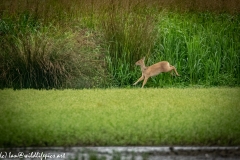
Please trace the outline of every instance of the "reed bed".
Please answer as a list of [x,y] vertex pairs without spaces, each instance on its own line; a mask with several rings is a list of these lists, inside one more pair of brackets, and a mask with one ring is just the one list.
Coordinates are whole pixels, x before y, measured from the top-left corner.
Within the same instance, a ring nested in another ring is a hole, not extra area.
[[135,0],[125,0],[121,1],[113,0],[94,0],[90,1],[84,0],[75,0],[71,1],[63,0],[56,1],[52,0],[47,1],[33,0],[0,1],[0,35],[0,52],[0,80],[1,88],[9,87],[18,88],[81,88],[115,86],[130,86],[140,75],[139,69],[134,66],[135,62],[143,56],[147,58],[146,64],[150,65],[162,60],[167,60],[176,67],[181,76],[177,78],[164,74],[151,79],[147,85],[156,87],[169,86],[183,86],[194,85],[217,86],[221,85],[236,86],[240,84],[239,54],[240,50],[240,14],[239,16],[240,6],[237,0],[223,1],[218,0],[210,1],[194,1],[186,0],[182,1],[150,0],[145,1]]

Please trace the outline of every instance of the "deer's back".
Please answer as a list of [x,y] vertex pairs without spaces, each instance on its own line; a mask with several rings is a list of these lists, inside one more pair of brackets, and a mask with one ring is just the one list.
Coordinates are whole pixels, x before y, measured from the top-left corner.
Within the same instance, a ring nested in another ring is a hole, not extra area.
[[149,66],[145,72],[147,74],[150,76],[154,76],[162,72],[166,72],[168,71],[170,66],[169,62],[165,61],[160,61],[162,62],[159,62],[150,66]]

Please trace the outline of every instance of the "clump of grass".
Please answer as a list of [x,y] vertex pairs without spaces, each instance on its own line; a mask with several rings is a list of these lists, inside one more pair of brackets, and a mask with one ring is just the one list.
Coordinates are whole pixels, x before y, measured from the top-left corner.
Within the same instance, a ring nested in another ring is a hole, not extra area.
[[[74,59],[74,54],[71,53],[71,47],[69,43],[67,43],[68,35],[61,36],[57,35],[55,36],[51,35],[51,39],[48,34],[43,31],[40,31],[41,24],[36,20],[32,18],[29,14],[24,13],[20,16],[18,21],[13,22],[6,20],[1,20],[1,30],[3,30],[3,35],[1,38],[1,75],[1,86],[19,88],[59,88],[64,86],[68,79],[72,78],[76,68],[72,68],[75,66],[69,66]],[[44,28],[49,30],[51,28]]]
[[[0,24],[0,28],[2,32],[1,40],[0,55],[0,78],[1,76],[0,85],[2,87],[12,87],[16,89],[21,88],[38,88],[36,89],[45,88],[49,89],[52,88],[67,88],[71,87],[80,88],[97,86],[101,85],[106,79],[103,61],[97,61],[100,52],[93,54],[84,54],[90,51],[95,45],[94,40],[86,40],[85,35],[83,34],[77,34],[71,30],[67,31],[48,25],[44,25],[37,19],[27,12],[21,14],[15,19],[1,19]],[[92,46],[88,45],[91,43]]]
[[141,57],[146,54],[150,54],[152,50],[154,41],[156,37],[155,22],[155,11],[150,8],[145,8],[143,9],[136,4],[134,6],[130,5],[127,11],[123,8],[121,3],[117,5],[113,3],[109,11],[104,15],[104,19],[102,25],[103,34],[108,46],[108,50],[106,59],[109,66],[108,68],[113,77],[117,82],[116,82],[118,86],[126,85],[134,81],[134,77],[136,77],[136,73],[131,71],[136,71],[133,64]]

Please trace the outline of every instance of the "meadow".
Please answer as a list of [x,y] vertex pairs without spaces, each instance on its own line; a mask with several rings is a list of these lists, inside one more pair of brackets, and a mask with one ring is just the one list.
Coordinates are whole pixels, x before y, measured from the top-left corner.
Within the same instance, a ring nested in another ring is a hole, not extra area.
[[236,146],[240,144],[240,118],[240,103],[239,99],[240,95],[240,88],[186,88],[182,89],[170,88],[159,89],[155,88],[137,89],[113,89],[55,90],[35,90],[31,89],[15,91],[11,89],[0,90],[1,99],[0,100],[0,147],[59,146],[140,146],[152,145],[156,146],[163,145],[180,145],[184,146],[188,145],[215,146]]
[[165,74],[155,77],[148,82],[146,87],[154,87],[173,86],[178,87],[195,85],[212,86],[239,86],[240,82],[239,56],[240,50],[240,18],[239,14],[240,6],[237,0],[225,1],[219,0],[207,1],[209,0],[196,1],[186,0],[182,1],[178,0],[169,1],[163,0],[149,0],[145,1],[135,0],[129,1],[105,0],[101,1],[97,0],[74,0],[70,1],[64,0],[57,1],[53,0],[44,1],[38,0],[11,0],[11,1],[0,1],[0,87],[17,89],[28,88],[42,89],[63,88],[90,88],[123,87],[130,86],[141,74],[139,69],[133,64],[139,59],[146,55],[146,64],[150,65],[159,61],[167,60],[177,68],[181,78],[175,78]]

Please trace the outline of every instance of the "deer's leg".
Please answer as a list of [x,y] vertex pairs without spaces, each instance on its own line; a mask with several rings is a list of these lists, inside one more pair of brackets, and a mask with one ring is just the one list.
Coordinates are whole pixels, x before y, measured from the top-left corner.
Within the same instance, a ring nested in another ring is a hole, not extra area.
[[[180,76],[177,71],[175,67],[173,66],[171,66],[171,73],[174,69],[175,74],[178,76]],[[172,73],[172,75],[173,75],[173,74]]]
[[142,86],[142,88],[143,88],[147,81],[149,77],[147,77],[145,76]]
[[143,80],[144,78],[143,74],[133,85],[136,85],[138,82]]

